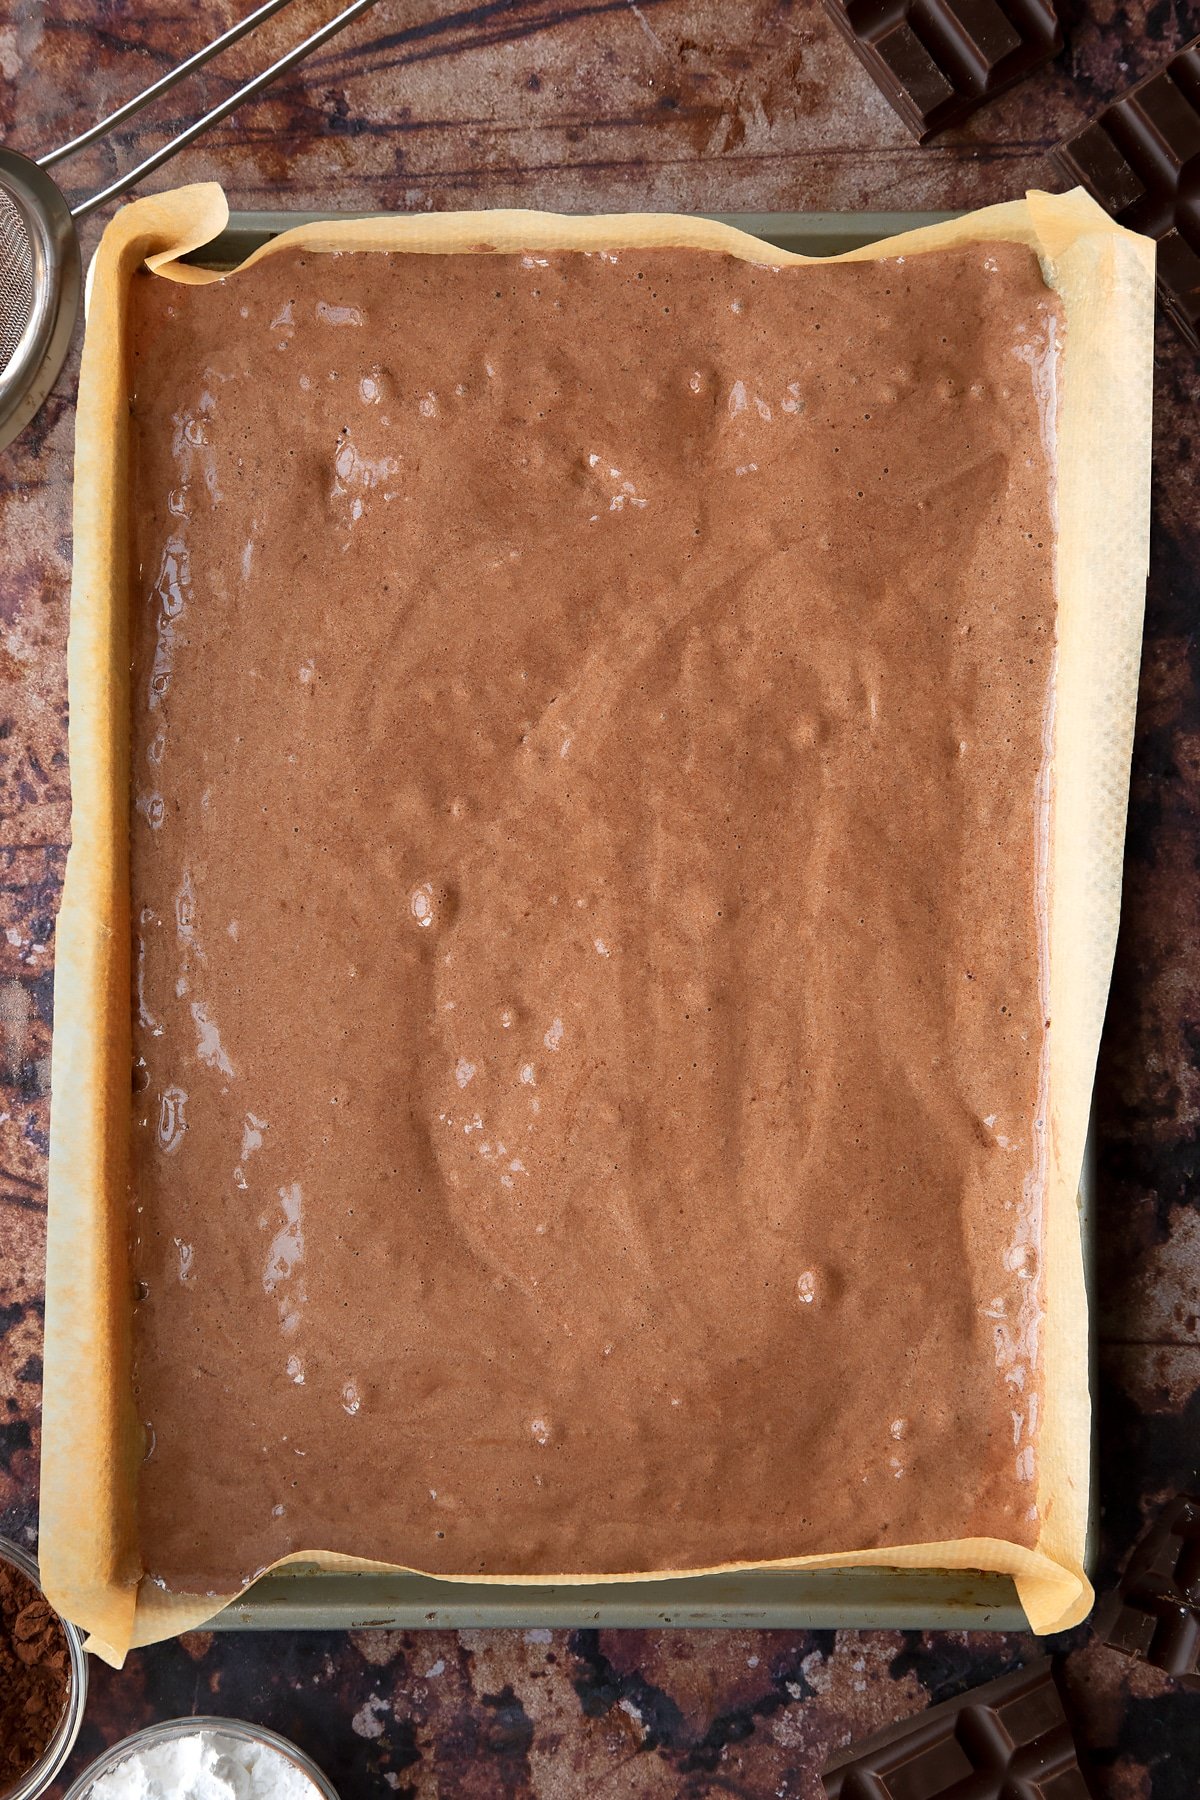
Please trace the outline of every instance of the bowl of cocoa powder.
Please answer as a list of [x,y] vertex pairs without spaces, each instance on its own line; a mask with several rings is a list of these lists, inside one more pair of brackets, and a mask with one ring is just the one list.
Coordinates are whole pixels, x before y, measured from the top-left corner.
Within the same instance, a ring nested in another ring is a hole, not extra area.
[[16,1545],[0,1537],[0,1800],[34,1800],[45,1792],[61,1770],[74,1743],[83,1714],[87,1684],[86,1656],[81,1634],[52,1608],[40,1588],[37,1564]]

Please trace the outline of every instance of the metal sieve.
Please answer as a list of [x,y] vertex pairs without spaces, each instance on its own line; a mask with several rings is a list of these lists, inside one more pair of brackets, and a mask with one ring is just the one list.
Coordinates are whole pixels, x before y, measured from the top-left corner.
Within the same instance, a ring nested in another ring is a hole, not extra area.
[[83,276],[76,222],[123,193],[295,65],[374,4],[376,0],[356,0],[124,174],[72,207],[46,169],[92,144],[291,2],[287,0],[264,0],[254,11],[69,142],[34,160],[0,144],[0,449],[12,440],[39,409],[62,369],[78,313]]

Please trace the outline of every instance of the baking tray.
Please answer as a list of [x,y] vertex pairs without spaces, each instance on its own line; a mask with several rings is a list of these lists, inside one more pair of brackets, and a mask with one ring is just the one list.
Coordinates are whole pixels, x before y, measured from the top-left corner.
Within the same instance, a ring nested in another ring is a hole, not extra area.
[[[957,211],[933,212],[821,213],[704,214],[784,249],[812,256],[832,255],[959,216]],[[266,211],[262,212],[231,212],[225,229],[212,241],[181,259],[206,268],[233,269],[262,244],[293,226],[337,218],[361,218],[386,215],[357,212]]]
[[[227,1631],[277,1629],[438,1629],[492,1626],[526,1628],[846,1628],[1027,1630],[1028,1624],[1010,1577],[985,1572],[859,1568],[804,1571],[769,1570],[646,1581],[538,1586],[449,1582],[407,1573],[341,1573],[296,1563],[262,1578],[212,1620],[211,1628]],[[956,216],[953,212],[892,213],[788,213],[709,215],[786,250],[814,256],[832,255]],[[265,242],[297,224],[354,214],[236,211],[218,237],[184,259],[207,268],[233,269]],[[1089,1222],[1092,1162],[1089,1142],[1079,1194],[1085,1261],[1090,1289],[1092,1262]],[[1090,1571],[1095,1522],[1095,1481],[1086,1562]]]

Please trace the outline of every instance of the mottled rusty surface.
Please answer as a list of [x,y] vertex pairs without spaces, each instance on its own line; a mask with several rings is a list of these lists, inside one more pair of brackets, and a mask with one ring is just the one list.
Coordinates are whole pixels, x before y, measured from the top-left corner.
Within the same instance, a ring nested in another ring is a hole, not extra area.
[[[1028,184],[1055,185],[1048,148],[1195,31],[1185,0],[1068,2],[1068,48],[1056,64],[977,115],[966,130],[919,149],[825,20],[818,1],[492,0],[455,10],[434,0],[380,0],[379,8],[309,69],[182,156],[171,179],[221,178],[235,206],[658,208],[729,211],[954,208],[1008,197]],[[246,1638],[203,1634],[132,1656],[120,1675],[98,1666],[74,1770],[108,1741],[152,1719],[203,1708],[256,1718],[297,1738],[326,1766],[348,1800],[377,1796],[778,1796],[817,1800],[821,1759],[854,1736],[997,1673],[1030,1653],[1028,1638],[939,1633],[459,1633]],[[1109,1568],[1159,1498],[1200,1474],[1200,759],[1200,380],[1195,362],[1163,326],[1157,350],[1158,452],[1146,652],[1131,808],[1125,915],[1099,1085],[1097,1327],[1103,1562]],[[0,1530],[34,1542],[53,926],[69,831],[64,674],[74,362],[33,430],[0,459]],[[0,136],[35,152],[70,134],[245,9],[250,1],[0,0]],[[1078,1633],[1066,1650],[1070,1702],[1097,1800],[1193,1800],[1200,1789],[1200,1703]],[[77,194],[151,148],[200,101],[212,103],[259,62],[334,10],[333,0],[299,0],[262,34],[70,170]]]

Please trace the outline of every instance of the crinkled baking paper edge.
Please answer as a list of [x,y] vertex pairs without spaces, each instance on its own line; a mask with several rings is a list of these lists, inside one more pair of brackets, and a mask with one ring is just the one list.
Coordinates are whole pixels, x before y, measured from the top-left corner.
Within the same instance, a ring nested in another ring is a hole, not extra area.
[[[42,1575],[48,1595],[66,1616],[92,1632],[92,1649],[117,1664],[128,1649],[200,1624],[238,1596],[170,1596],[142,1577],[137,1547],[136,1484],[142,1438],[130,1391],[130,1292],[126,1239],[130,1045],[128,826],[127,287],[143,262],[169,279],[199,284],[217,277],[177,259],[211,241],[228,219],[222,190],[201,185],[142,199],[120,211],[103,236],[92,273],[77,422],[69,674],[73,836],[57,933],[41,1511]],[[1058,440],[1058,663],[1051,843],[1049,966],[1051,1009],[1045,1250],[1044,1398],[1038,1482],[1041,1531],[1034,1551],[990,1538],[801,1557],[768,1565],[780,1569],[866,1565],[1008,1572],[1035,1632],[1063,1629],[1086,1615],[1092,1599],[1083,1564],[1088,1504],[1090,1439],[1086,1305],[1077,1200],[1094,1068],[1115,942],[1148,544],[1153,246],[1117,227],[1079,190],[1065,196],[1037,194],[848,253],[841,261],[915,254],[975,240],[1016,240],[1035,247],[1067,310]],[[516,210],[302,224],[260,249],[250,262],[286,249],[445,252],[692,246],[769,264],[805,262],[720,223],[663,214],[576,218]],[[633,1576],[471,1576],[446,1580],[595,1583]],[[310,1551],[292,1559],[338,1569],[395,1568]],[[716,1571],[640,1571],[645,1578]]]

